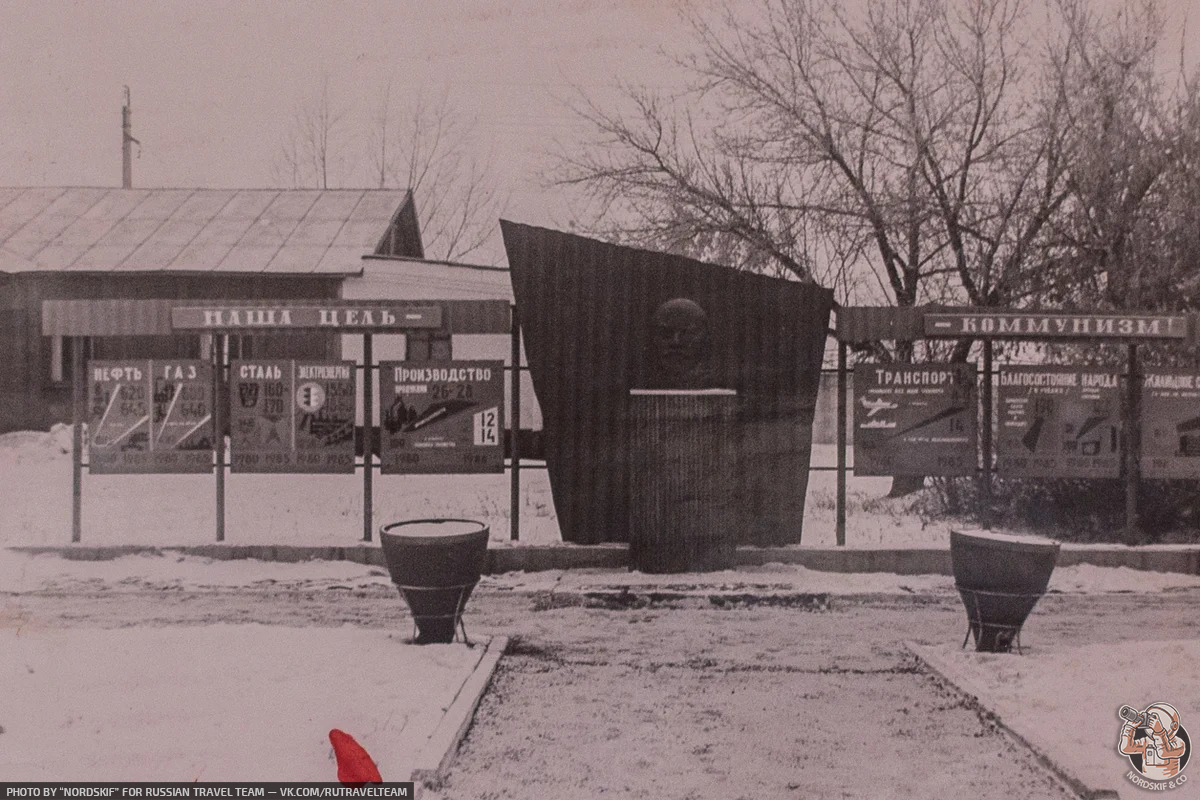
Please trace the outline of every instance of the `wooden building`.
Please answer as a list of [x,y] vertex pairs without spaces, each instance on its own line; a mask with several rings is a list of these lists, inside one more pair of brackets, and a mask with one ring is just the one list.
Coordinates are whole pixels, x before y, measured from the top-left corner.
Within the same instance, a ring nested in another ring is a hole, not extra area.
[[[191,300],[322,299],[343,297],[345,281],[363,276],[366,259],[423,259],[424,254],[412,195],[401,190],[254,190],[61,188],[0,188],[0,433],[21,429],[46,429],[54,423],[71,419],[72,341],[85,348],[85,358],[210,357],[212,342],[208,336],[99,336],[79,340],[43,334],[42,307],[45,300],[86,301],[56,305],[60,312],[81,315],[70,327],[105,332],[124,312],[122,301],[153,299]],[[231,338],[231,357],[342,357],[341,338],[324,332]]]

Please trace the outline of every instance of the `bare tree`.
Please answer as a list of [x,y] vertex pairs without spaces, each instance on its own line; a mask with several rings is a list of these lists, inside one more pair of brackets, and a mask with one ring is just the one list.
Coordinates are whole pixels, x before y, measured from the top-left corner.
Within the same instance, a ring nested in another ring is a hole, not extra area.
[[[842,301],[870,298],[904,306],[933,301],[991,305],[1016,303],[1028,298],[1047,225],[1066,200],[1067,132],[1064,86],[1046,76],[1042,49],[1027,43],[1030,13],[1019,0],[908,0],[870,5],[856,16],[830,1],[761,0],[759,18],[691,19],[699,52],[683,62],[697,80],[693,92],[677,106],[652,93],[631,91],[623,113],[585,102],[580,110],[597,135],[588,148],[564,155],[560,180],[583,187],[600,200],[596,229],[618,238],[693,252],[719,239],[734,265],[759,269],[770,261],[800,278],[836,287]],[[912,344],[902,343],[887,356],[910,360]]]
[[1056,225],[1055,269],[1047,272],[1055,282],[1047,291],[1054,300],[1116,307],[1176,306],[1189,300],[1180,279],[1194,272],[1194,262],[1178,246],[1186,243],[1195,227],[1193,216],[1184,210],[1194,203],[1196,158],[1200,151],[1196,122],[1200,120],[1200,80],[1179,69],[1171,86],[1159,61],[1165,36],[1162,23],[1152,2],[1129,3],[1119,17],[1100,18],[1081,0],[1060,0],[1066,34],[1081,55],[1074,63],[1061,65],[1063,85],[1070,85],[1073,157],[1068,176],[1070,203]]
[[[1070,78],[1082,56],[1079,36],[1030,38],[1031,30],[1061,30],[1060,21],[1036,19],[1037,9],[1020,0],[906,0],[868,4],[857,14],[830,0],[759,0],[757,16],[729,13],[722,19],[690,18],[698,51],[681,62],[695,79],[694,89],[676,105],[652,92],[628,90],[624,111],[584,101],[579,109],[596,135],[589,147],[564,154],[559,179],[597,197],[596,229],[610,236],[760,270],[772,264],[796,277],[833,287],[842,302],[883,301],[902,306],[939,302],[987,306],[1020,305],[1038,297],[1047,284],[1044,268],[1052,227],[1070,198],[1071,148],[1080,141],[1072,126]],[[906,362],[918,357],[913,341],[871,345],[876,358]],[[972,343],[965,340],[939,356],[965,360]],[[921,481],[899,481],[893,494],[917,487]]]
[[328,76],[323,80],[321,92],[300,105],[282,143],[279,155],[272,167],[276,181],[298,187],[302,186],[326,189],[337,183],[347,166],[344,160],[349,127],[347,111],[330,99]]
[[410,188],[416,197],[427,252],[448,260],[462,260],[478,253],[495,233],[496,224],[508,199],[497,190],[492,159],[473,155],[479,148],[476,121],[456,112],[446,91],[432,98],[421,91],[402,106],[399,123],[393,125],[392,96],[390,85],[383,91],[375,114],[370,147],[373,174],[378,178],[380,186],[390,185]]
[[[458,113],[446,92],[432,98],[420,92],[406,102],[396,104],[391,82],[384,86],[365,124],[368,182],[380,188],[397,187],[411,190],[415,198],[427,257],[455,261],[478,257],[493,237],[507,197],[499,192],[491,158],[474,155],[480,150],[475,121]],[[347,185],[355,173],[347,155],[364,148],[349,137],[349,115],[330,100],[327,85],[319,97],[301,107],[293,120],[275,164],[275,180],[285,184],[323,188]]]

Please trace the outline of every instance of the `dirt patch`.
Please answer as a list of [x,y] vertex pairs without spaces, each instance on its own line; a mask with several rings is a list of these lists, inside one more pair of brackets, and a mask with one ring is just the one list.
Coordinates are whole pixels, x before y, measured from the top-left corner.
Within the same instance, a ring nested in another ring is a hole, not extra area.
[[534,594],[532,602],[536,611],[576,607],[596,608],[614,611],[630,611],[650,609],[715,608],[733,610],[757,607],[775,607],[818,612],[831,611],[835,599],[827,593],[793,592],[710,592],[697,587],[690,590],[639,590],[628,587],[574,592],[541,591]]
[[1068,795],[973,707],[908,661],[861,668],[748,662],[726,658],[599,661],[585,650],[532,647],[527,643],[504,662],[440,796],[444,798],[748,798],[760,799],[807,797],[858,798],[942,796],[1064,798]]

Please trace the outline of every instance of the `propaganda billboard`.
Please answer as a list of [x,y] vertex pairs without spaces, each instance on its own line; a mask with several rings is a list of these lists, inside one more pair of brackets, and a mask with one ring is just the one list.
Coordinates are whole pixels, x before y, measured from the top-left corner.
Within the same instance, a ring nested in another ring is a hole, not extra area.
[[1141,473],[1143,477],[1157,479],[1200,479],[1200,371],[1167,371],[1151,370],[1144,373],[1141,392],[1142,430],[1140,452]]
[[1067,478],[1115,478],[1120,476],[1122,427],[1119,373],[1101,368],[1082,368],[1066,366],[1040,366],[1036,367],[1007,367],[1000,370],[997,451],[997,473],[1004,477]]
[[439,329],[443,323],[442,307],[435,305],[425,306],[397,305],[393,306],[347,305],[345,301],[335,301],[319,306],[308,306],[296,304],[276,305],[182,306],[171,309],[172,328],[177,331],[234,331],[257,330],[268,331],[325,329],[343,331],[383,332],[416,329]]
[[854,474],[859,475],[966,476],[976,474],[978,442],[977,433],[976,372],[974,364],[934,365],[893,365],[859,364],[854,370]]
[[142,473],[205,473],[213,470],[212,366],[209,362],[197,360],[97,360],[88,363],[89,469],[96,474]]
[[381,385],[381,472],[387,474],[412,473],[476,473],[503,472],[504,366],[503,361],[423,361],[419,362],[384,362],[380,363]]
[[924,314],[924,330],[927,337],[1014,339],[1053,339],[1180,340],[1188,337],[1188,319],[1181,315],[1113,314],[1086,314],[1043,312],[999,312],[991,310],[972,309]]
[[355,464],[355,428],[356,398],[355,368],[352,362],[278,359],[232,361],[230,369],[230,463],[232,472],[301,473],[353,473]]

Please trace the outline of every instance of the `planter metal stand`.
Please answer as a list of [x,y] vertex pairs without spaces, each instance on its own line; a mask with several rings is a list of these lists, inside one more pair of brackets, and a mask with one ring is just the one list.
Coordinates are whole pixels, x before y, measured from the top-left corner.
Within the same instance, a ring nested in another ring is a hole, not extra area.
[[412,613],[415,644],[448,644],[454,642],[460,633],[465,644],[470,644],[463,621],[464,608],[486,565],[489,530],[486,524],[471,520],[437,519],[399,522],[384,526],[380,533],[380,540],[390,577]]
[[1020,642],[1020,635],[1023,624],[1002,624],[991,621],[996,616],[989,611],[992,605],[1009,607],[1013,604],[1026,604],[1031,611],[1040,598],[1041,594],[1019,594],[968,589],[956,585],[967,611],[968,628],[961,647],[965,647],[973,635],[978,650],[988,652],[1010,652],[1014,646],[1018,654],[1023,654]]
[[962,646],[974,635],[977,651],[999,653],[1022,652],[1020,637],[1023,624],[1046,591],[1052,573],[1055,567],[1060,546],[1058,542],[1027,536],[1019,536],[992,531],[965,531],[951,530],[950,535],[951,554],[956,587],[967,612],[968,630]]
[[[418,586],[409,586],[396,584],[397,588],[407,597],[419,596],[420,592],[437,592],[458,591],[458,598],[455,604],[453,613],[436,615],[428,614],[422,615],[421,620],[429,627],[444,627],[444,620],[451,620],[452,641],[457,641],[461,632],[462,642],[469,646],[473,645],[466,632],[463,614],[467,602],[476,583],[434,588]],[[419,643],[422,639],[416,616],[413,620],[413,639]]]

